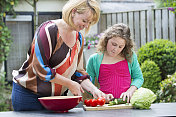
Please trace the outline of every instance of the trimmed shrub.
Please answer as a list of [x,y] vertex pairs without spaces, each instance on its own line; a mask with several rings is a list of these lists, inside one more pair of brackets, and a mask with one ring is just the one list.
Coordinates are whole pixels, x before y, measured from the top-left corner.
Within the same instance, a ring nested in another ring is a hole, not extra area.
[[5,73],[1,73],[0,71],[0,112],[3,111],[11,111],[12,110],[11,99],[11,93],[12,87],[9,85],[8,84],[5,80]]
[[176,102],[176,71],[172,76],[170,75],[164,80],[160,83],[160,90],[156,93],[157,97],[157,98],[156,102],[160,102],[158,103],[162,102],[166,103],[167,102]]
[[144,79],[144,83],[143,83],[142,87],[147,88],[151,90],[155,93],[157,92],[158,89],[159,91],[159,84],[161,81],[160,69],[159,68],[155,62],[148,60],[146,60],[146,62],[145,60],[143,64],[142,62],[141,68],[143,75]]
[[161,72],[162,80],[166,78],[168,76],[166,75],[173,74],[176,70],[176,46],[172,41],[161,39],[157,39],[153,41],[148,43],[147,44],[142,46],[138,51],[138,60],[141,65],[145,60],[151,60],[155,62],[158,66],[159,67]]

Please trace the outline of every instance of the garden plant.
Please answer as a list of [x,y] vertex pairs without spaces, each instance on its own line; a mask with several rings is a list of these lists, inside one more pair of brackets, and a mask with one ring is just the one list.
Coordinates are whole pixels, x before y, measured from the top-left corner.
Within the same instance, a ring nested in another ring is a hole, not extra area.
[[144,61],[149,60],[153,61],[157,64],[160,69],[162,80],[163,80],[168,76],[166,75],[170,75],[174,73],[176,69],[176,45],[172,41],[161,39],[156,39],[153,41],[149,42],[145,45],[144,45],[139,49],[137,55],[138,53],[138,60],[140,64],[141,65]]
[[[1,66],[3,61],[6,60],[7,57],[10,50],[10,45],[12,41],[11,38],[10,31],[6,25],[5,24],[5,18],[7,13],[13,14],[15,18],[15,13],[13,7],[15,5],[18,3],[18,0],[0,0],[0,31],[0,69],[1,71]],[[5,73],[0,71],[0,111],[7,111],[12,110],[11,105],[10,95],[11,93],[11,87],[5,79]]]
[[157,94],[157,98],[156,102],[160,103],[161,102],[165,102],[163,103],[170,102],[176,102],[176,72],[172,75],[168,75],[167,78],[160,83],[160,90],[157,90],[159,91],[155,94]]
[[160,73],[161,74],[160,70],[158,66],[154,61],[146,60],[146,62],[145,60],[143,64],[142,62],[141,68],[143,75],[144,79],[144,83],[143,83],[142,87],[147,88],[151,90],[155,93],[159,90],[159,85],[161,81],[161,77]]

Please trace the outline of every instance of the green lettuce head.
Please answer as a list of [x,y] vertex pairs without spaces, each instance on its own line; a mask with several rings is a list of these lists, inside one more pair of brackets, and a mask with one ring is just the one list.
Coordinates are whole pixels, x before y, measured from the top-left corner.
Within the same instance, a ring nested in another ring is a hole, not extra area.
[[134,108],[141,109],[149,109],[152,103],[156,100],[156,96],[150,89],[144,88],[140,87],[142,88],[140,88],[134,92],[134,93],[130,101],[130,102]]

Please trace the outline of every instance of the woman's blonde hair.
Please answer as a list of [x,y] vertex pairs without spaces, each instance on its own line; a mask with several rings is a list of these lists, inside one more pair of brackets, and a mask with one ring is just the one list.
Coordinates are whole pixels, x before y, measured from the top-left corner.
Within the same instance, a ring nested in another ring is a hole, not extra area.
[[91,23],[88,27],[88,28],[85,29],[85,33],[87,33],[89,30],[91,25],[93,25],[97,23],[99,19],[100,15],[100,8],[98,2],[95,0],[69,0],[65,5],[62,10],[62,17],[65,22],[72,27],[76,27],[73,22],[72,19],[72,11],[75,7],[76,9],[76,11],[81,14],[82,14],[86,11],[84,10],[91,9],[93,14],[93,18]]
[[118,23],[120,24],[115,24],[107,29],[108,30],[105,30],[101,37],[100,36],[99,42],[97,46],[97,51],[100,52],[105,52],[107,47],[107,44],[110,39],[114,37],[120,37],[124,39],[125,41],[125,46],[121,53],[121,55],[125,57],[127,60],[127,61],[131,62],[132,54],[133,54],[132,50],[134,46],[134,42],[133,41],[130,37],[131,36],[130,32],[130,28],[126,25],[122,23]]

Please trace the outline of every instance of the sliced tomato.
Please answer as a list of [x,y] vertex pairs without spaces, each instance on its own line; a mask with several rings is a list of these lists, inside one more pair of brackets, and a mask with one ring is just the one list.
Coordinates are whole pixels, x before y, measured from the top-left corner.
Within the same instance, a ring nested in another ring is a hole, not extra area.
[[105,98],[101,97],[100,96],[97,100],[98,105],[103,106],[105,103]]

